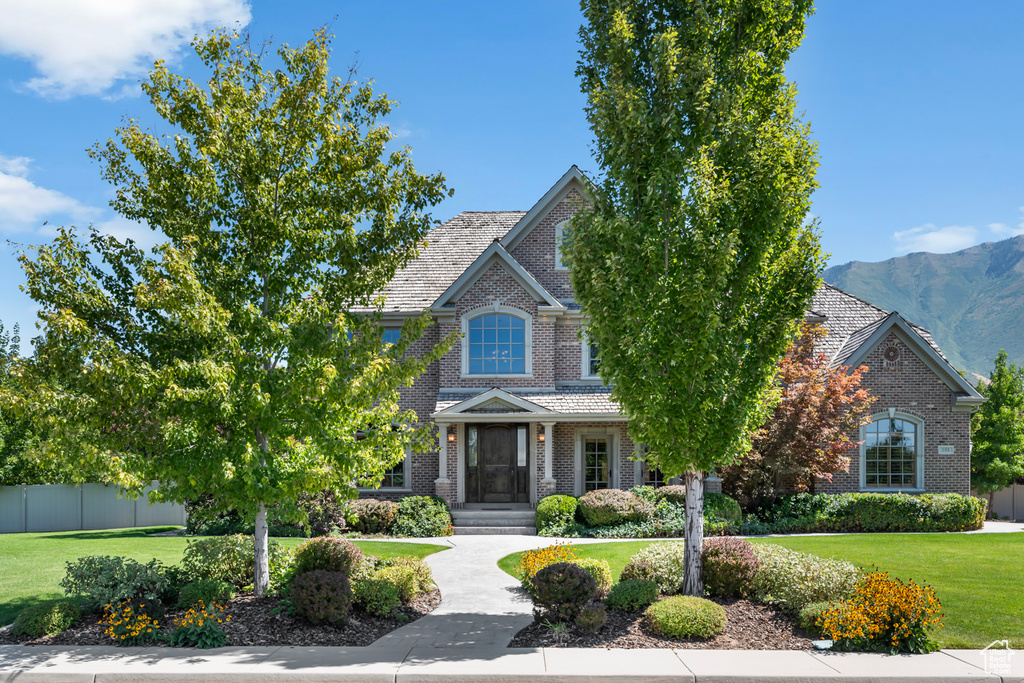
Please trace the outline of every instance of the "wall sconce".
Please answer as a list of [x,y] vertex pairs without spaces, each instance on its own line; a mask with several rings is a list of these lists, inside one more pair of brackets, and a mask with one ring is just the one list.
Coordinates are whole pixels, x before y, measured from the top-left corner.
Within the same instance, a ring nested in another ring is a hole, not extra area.
[[454,426],[449,426],[447,433],[447,441],[450,443],[454,443],[456,440],[456,432]]
[[545,433],[544,431],[540,431],[539,433],[538,431],[538,441],[541,443],[545,442]]

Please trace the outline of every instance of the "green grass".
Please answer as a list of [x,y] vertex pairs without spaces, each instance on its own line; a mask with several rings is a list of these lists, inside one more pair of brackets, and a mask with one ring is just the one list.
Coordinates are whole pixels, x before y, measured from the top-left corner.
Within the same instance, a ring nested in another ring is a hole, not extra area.
[[[896,578],[913,580],[933,587],[941,603],[945,618],[943,627],[932,635],[944,647],[981,648],[998,639],[1010,639],[1013,647],[1024,647],[1024,534],[857,534],[857,535],[755,539],[753,543],[772,543],[803,552],[850,561],[866,570],[876,567]],[[631,555],[652,541],[640,542],[619,542],[575,546],[580,557],[609,560],[616,579]],[[520,556],[516,553],[499,560],[499,567],[513,576]]]
[[[87,555],[119,555],[142,561],[157,559],[168,565],[179,564],[187,539],[182,537],[150,537],[145,534],[168,530],[176,527],[145,528],[0,535],[0,626],[12,623],[19,611],[29,604],[42,600],[63,597],[60,582],[65,573],[65,563]],[[387,557],[400,555],[422,557],[447,549],[447,546],[415,543],[394,543],[383,541],[352,541],[366,553]],[[276,538],[285,547],[294,548],[305,539],[299,538]]]

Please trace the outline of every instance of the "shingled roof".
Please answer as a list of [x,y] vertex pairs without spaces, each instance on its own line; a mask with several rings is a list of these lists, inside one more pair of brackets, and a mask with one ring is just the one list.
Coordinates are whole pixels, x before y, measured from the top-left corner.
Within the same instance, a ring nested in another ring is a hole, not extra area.
[[[508,393],[528,401],[554,413],[569,415],[575,414],[598,415],[620,415],[619,405],[610,399],[610,389],[606,387],[579,387],[551,392],[522,392],[508,389]],[[439,396],[434,412],[439,412],[453,407],[476,396],[472,393],[461,394],[447,393]]]

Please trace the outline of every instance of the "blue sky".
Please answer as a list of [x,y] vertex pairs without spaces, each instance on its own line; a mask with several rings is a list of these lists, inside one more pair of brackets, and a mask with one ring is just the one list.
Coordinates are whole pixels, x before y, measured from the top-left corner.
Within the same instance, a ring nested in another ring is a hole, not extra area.
[[[113,194],[84,150],[107,138],[125,115],[150,120],[148,104],[138,94],[138,81],[156,57],[168,59],[178,71],[203,79],[204,75],[187,48],[190,36],[216,25],[244,25],[256,39],[295,44],[308,40],[313,28],[330,22],[336,35],[332,65],[341,75],[358,59],[359,77],[375,79],[378,89],[401,103],[389,122],[422,171],[444,171],[456,195],[433,210],[440,221],[466,210],[528,209],[572,163],[593,170],[582,98],[574,75],[580,14],[577,3],[566,0],[492,2],[281,2],[234,0],[163,0],[159,3],[100,0],[0,0],[0,239],[31,245],[48,239],[49,225],[94,224],[114,234],[152,240],[147,231],[118,218],[105,206]],[[1024,101],[1024,2],[859,1],[822,3],[787,71],[800,90],[799,101],[819,145],[821,164],[812,212],[820,218],[823,244],[833,264],[853,260],[878,261],[912,251],[946,252],[1024,232],[1024,145],[1020,124]],[[0,319],[8,328],[17,321],[31,337],[34,303],[17,289],[23,278],[9,246],[0,249]]]

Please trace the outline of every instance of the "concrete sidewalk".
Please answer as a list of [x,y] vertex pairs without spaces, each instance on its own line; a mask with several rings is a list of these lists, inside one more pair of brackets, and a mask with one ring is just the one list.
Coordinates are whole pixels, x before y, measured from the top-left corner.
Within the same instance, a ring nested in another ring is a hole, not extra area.
[[889,655],[790,651],[541,649],[480,648],[439,649],[435,648],[230,647],[209,651],[187,649],[44,646],[29,647],[0,645],[0,683],[100,683],[128,681],[159,683],[170,681],[225,682],[257,681],[267,683],[342,681],[346,683],[438,683],[442,681],[491,681],[501,683],[546,680],[574,683],[612,682],[777,683],[783,681],[867,683],[891,681],[954,682],[990,681],[1007,683],[1024,681],[1024,653],[990,665],[987,673],[983,651],[947,651],[926,655]]

